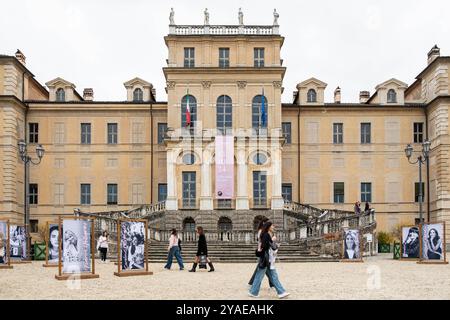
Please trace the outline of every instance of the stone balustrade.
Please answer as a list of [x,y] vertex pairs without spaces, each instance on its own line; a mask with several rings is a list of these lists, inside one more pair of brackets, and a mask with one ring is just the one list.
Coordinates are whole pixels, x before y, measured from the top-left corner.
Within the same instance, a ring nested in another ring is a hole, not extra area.
[[169,35],[279,35],[279,26],[272,26],[250,25],[170,25],[169,28]]

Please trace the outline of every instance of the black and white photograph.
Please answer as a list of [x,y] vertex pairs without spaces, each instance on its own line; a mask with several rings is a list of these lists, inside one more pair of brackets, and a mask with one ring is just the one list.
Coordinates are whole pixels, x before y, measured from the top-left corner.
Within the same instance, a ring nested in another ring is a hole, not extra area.
[[7,222],[5,221],[0,221],[0,264],[6,264],[8,263],[7,244],[8,236],[7,231],[8,233],[7,226]]
[[47,244],[48,256],[48,263],[57,264],[59,260],[59,225],[57,224],[49,224],[48,227],[48,240]]
[[419,227],[415,226],[403,226],[402,229],[402,241],[401,239],[402,245],[401,249],[402,251],[402,258],[418,259],[420,254],[420,242]]
[[65,219],[63,220],[62,251],[63,273],[82,273],[91,271],[91,221],[87,220],[82,220]]
[[432,224],[421,224],[422,232],[422,251],[421,260],[445,260],[444,251],[444,245],[445,241],[444,234],[444,223],[436,223]]
[[344,259],[351,260],[357,260],[361,259],[360,251],[360,247],[359,230],[355,229],[344,230]]
[[24,226],[10,225],[10,258],[16,260],[27,259],[27,248],[26,233],[26,229]]
[[123,271],[128,270],[140,270],[144,269],[145,263],[145,222],[129,221],[121,221],[121,241],[120,245],[121,249],[121,265]]

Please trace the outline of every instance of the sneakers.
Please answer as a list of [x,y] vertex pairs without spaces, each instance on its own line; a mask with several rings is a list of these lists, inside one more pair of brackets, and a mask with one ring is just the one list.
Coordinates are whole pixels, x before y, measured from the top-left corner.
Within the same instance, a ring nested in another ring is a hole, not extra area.
[[249,291],[248,296],[249,296],[253,298],[259,298],[259,295],[254,295],[250,292]]
[[286,292],[283,293],[278,295],[278,298],[281,299],[286,297],[290,295],[290,293]]

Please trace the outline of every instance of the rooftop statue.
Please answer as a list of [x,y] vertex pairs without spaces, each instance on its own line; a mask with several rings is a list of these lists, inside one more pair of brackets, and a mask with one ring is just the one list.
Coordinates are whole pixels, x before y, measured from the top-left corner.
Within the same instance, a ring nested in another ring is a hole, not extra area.
[[204,12],[204,17],[205,15],[204,20],[204,25],[209,25],[209,15],[207,7]]
[[175,15],[173,8],[171,8],[170,17],[169,15],[170,25],[175,25],[174,18],[174,13]]
[[279,15],[276,11],[276,10],[275,8],[273,13],[274,17],[274,21],[273,24],[274,26],[278,26],[278,21]]
[[243,13],[240,7],[239,10],[238,15],[239,25],[243,25]]

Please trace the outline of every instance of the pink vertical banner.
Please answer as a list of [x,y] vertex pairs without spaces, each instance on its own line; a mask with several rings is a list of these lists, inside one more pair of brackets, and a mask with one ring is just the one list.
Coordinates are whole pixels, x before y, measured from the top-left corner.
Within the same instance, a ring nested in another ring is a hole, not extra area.
[[232,199],[234,194],[234,136],[227,136],[217,135],[215,138],[215,171],[216,199]]

